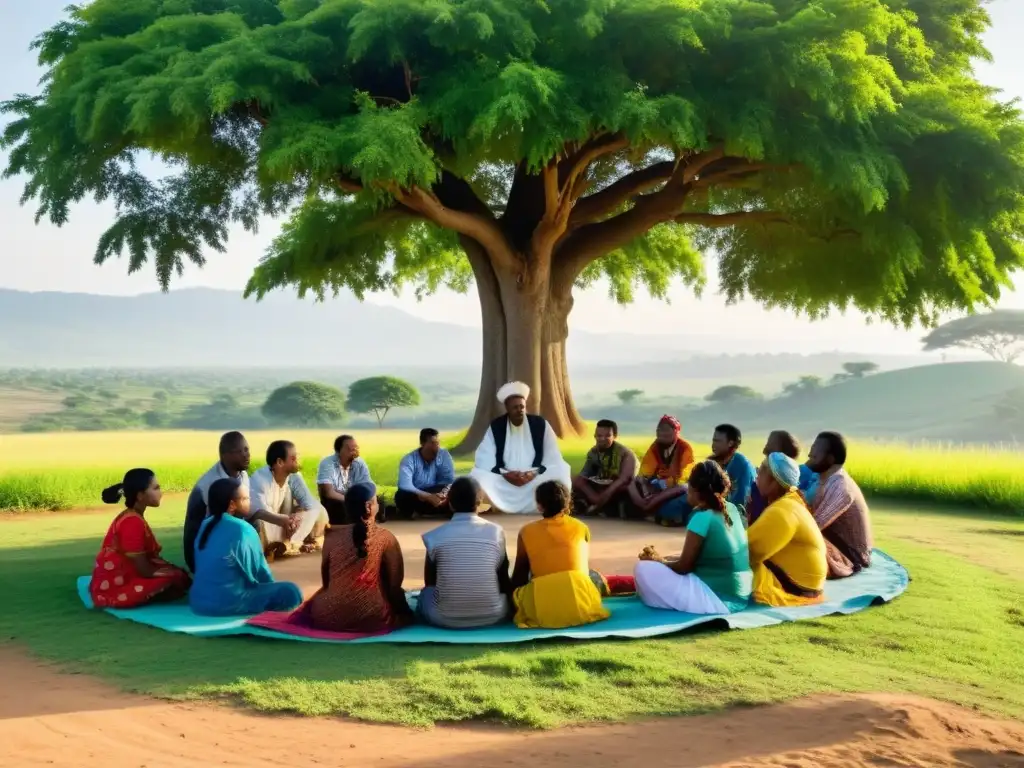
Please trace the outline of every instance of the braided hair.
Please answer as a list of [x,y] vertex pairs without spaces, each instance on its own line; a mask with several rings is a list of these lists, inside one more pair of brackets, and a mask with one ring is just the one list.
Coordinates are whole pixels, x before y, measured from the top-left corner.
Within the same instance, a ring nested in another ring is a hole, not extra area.
[[720,514],[724,519],[726,526],[732,526],[731,517],[726,512],[726,496],[730,489],[731,484],[728,476],[719,463],[711,459],[707,459],[695,465],[689,477],[688,484],[689,488],[697,494],[700,500],[700,506]]
[[199,550],[204,549],[208,539],[214,528],[227,512],[231,502],[235,499],[241,484],[233,478],[220,478],[211,485],[208,491],[208,512],[211,519],[202,532],[197,544]]
[[366,546],[372,514],[368,505],[376,496],[376,487],[371,483],[362,483],[351,486],[345,494],[345,507],[348,518],[353,521],[352,530],[353,541],[360,559],[366,558],[368,554]]

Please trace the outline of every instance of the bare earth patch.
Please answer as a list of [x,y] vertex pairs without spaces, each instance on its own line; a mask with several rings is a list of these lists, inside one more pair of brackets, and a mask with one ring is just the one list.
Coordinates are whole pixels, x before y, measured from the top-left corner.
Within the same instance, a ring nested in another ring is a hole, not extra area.
[[1024,724],[994,720],[954,706],[914,697],[886,695],[815,697],[777,706],[741,709],[710,716],[661,719],[628,724],[575,728],[542,732],[483,726],[443,727],[427,731],[355,723],[342,720],[259,716],[216,705],[170,703],[119,693],[87,677],[60,674],[9,648],[0,647],[0,669],[9,695],[0,697],[0,741],[4,746],[3,765],[13,767],[50,765],[83,768],[118,766],[172,767],[314,765],[425,768],[474,768],[481,765],[550,768],[576,765],[603,768],[786,766],[790,768],[908,766],[988,768],[1024,766]]

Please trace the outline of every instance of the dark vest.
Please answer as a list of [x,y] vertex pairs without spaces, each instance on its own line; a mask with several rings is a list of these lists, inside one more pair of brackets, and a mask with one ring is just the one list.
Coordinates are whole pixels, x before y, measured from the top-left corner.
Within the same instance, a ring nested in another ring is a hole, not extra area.
[[[530,429],[533,447],[535,452],[533,466],[538,469],[538,474],[545,474],[543,449],[545,432],[547,424],[544,418],[538,415],[526,414],[526,420]],[[505,468],[504,457],[509,420],[508,414],[492,420],[490,427],[496,448],[496,463],[491,471],[496,474],[500,474],[501,470]]]

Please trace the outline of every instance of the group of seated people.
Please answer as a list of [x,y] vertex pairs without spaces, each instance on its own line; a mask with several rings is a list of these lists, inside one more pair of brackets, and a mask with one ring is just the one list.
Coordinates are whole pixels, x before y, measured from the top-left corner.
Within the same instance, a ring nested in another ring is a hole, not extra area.
[[[283,440],[270,444],[266,466],[248,477],[249,447],[240,433],[227,433],[220,442],[220,461],[200,479],[189,498],[184,537],[187,570],[168,563],[145,519],[146,509],[160,505],[161,487],[151,470],[134,469],[102,495],[109,504],[124,500],[125,509],[112,521],[97,558],[89,590],[95,606],[125,608],[188,596],[192,610],[201,615],[241,615],[300,607],[311,627],[333,632],[383,633],[418,620],[450,629],[484,627],[512,619],[520,627],[565,628],[607,619],[602,597],[633,590],[650,607],[701,614],[725,614],[754,602],[776,607],[822,602],[826,578],[845,578],[870,565],[872,541],[869,513],[862,493],[844,468],[847,444],[839,434],[825,431],[814,441],[804,468],[797,463],[799,444],[788,432],[773,432],[764,448],[764,459],[757,471],[740,452],[740,430],[723,424],[714,431],[711,457],[697,463],[674,418],[662,418],[655,441],[638,466],[634,454],[618,442],[616,424],[601,420],[581,474],[570,482],[552,456],[545,421],[525,413],[525,397],[518,390],[505,400],[507,413],[487,434],[471,476],[456,478],[450,457],[435,444],[436,432],[425,430],[419,450],[402,459],[400,487],[407,512],[446,510],[452,519],[423,535],[426,554],[423,588],[413,611],[404,592],[405,565],[398,539],[380,524],[380,500],[354,440],[342,437],[318,471],[319,505],[302,482],[295,446]],[[605,577],[589,568],[590,528],[571,513],[651,516],[687,527],[680,555],[666,559],[650,546],[640,553],[632,577]],[[297,585],[274,581],[267,554],[322,550],[321,587],[306,603]],[[522,512],[522,489],[529,489],[533,511],[542,517],[520,528],[514,564],[510,564],[503,527],[478,515],[485,500],[495,504],[491,491]],[[554,478],[541,480],[550,465]]]

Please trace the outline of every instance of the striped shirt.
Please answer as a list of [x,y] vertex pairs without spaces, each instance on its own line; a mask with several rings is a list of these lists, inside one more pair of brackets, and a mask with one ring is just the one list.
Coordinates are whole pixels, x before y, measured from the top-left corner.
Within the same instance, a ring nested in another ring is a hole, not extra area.
[[503,529],[495,523],[485,520],[475,513],[455,513],[450,521],[422,536],[428,557],[436,566],[435,614],[443,619],[445,626],[454,628],[476,626],[503,618],[507,610],[507,600],[501,589],[497,571],[504,564],[507,569],[506,541]]

